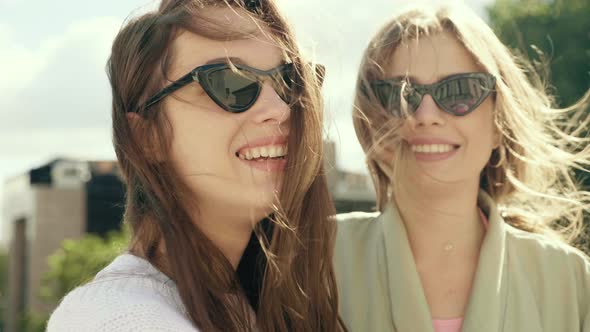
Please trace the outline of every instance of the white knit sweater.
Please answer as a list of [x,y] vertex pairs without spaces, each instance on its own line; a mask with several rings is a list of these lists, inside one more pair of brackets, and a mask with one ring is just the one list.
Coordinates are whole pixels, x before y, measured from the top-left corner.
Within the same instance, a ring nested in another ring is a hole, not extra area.
[[70,292],[61,302],[49,319],[47,332],[97,332],[101,331],[118,332],[140,331],[145,332],[165,331],[174,332],[194,332],[199,331],[192,324],[188,318],[174,282],[144,259],[126,253],[119,256],[109,265],[97,274],[93,281]]

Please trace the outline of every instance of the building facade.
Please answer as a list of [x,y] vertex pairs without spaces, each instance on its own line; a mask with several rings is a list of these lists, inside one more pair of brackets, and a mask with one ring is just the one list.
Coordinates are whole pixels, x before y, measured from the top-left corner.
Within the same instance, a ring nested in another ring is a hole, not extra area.
[[124,189],[113,162],[95,162],[58,159],[40,167],[31,170],[6,182],[3,206],[3,246],[8,248],[8,278],[7,293],[2,296],[5,315],[4,319],[6,332],[16,331],[17,320],[27,311],[38,312],[47,312],[53,309],[38,298],[42,276],[48,270],[47,258],[59,248],[63,240],[81,238],[85,233],[103,234],[120,227],[124,195]]

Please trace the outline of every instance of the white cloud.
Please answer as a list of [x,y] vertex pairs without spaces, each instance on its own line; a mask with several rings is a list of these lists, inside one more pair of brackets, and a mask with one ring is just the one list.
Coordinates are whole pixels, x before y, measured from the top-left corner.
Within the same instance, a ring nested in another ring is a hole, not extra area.
[[49,37],[35,49],[28,49],[22,46],[12,37],[9,29],[0,29],[0,37],[9,42],[0,43],[0,56],[0,70],[7,79],[0,80],[0,88],[4,95],[0,103],[0,130],[7,131],[40,128],[87,127],[91,126],[98,127],[108,125],[108,115],[110,100],[108,84],[104,70],[112,41],[121,24],[119,19],[106,17],[73,23],[61,35]]
[[17,92],[20,91],[34,79],[35,73],[39,71],[43,64],[43,58],[36,56],[35,52],[26,48],[13,38],[14,32],[9,26],[0,24],[0,71],[6,79],[0,80],[0,91],[3,92],[4,98],[8,98]]
[[76,128],[55,129],[53,128],[35,129],[27,129],[10,132],[0,132],[0,151],[7,151],[8,153],[3,153],[1,160],[7,159],[16,160],[26,160],[37,159],[47,161],[58,156],[85,159],[111,159],[115,158],[111,142],[111,129],[108,127],[80,127]]
[[15,32],[8,26],[0,25],[0,72],[3,76],[0,82],[1,95],[0,102],[0,208],[2,203],[2,185],[6,178],[24,173],[29,169],[59,156],[95,159],[114,159],[110,135],[110,91],[104,69],[112,41],[120,27],[121,19],[104,17],[72,23],[59,35],[47,37],[43,43],[33,48],[24,47],[15,36]]
[[16,4],[16,3],[20,1],[18,0],[0,0],[0,6],[7,6]]

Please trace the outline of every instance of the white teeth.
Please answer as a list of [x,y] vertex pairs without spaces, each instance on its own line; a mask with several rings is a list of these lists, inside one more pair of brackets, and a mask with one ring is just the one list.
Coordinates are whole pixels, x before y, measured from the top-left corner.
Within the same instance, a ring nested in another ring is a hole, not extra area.
[[423,153],[445,153],[453,150],[454,146],[453,145],[445,144],[426,144],[422,145],[412,145],[410,149],[414,152]]
[[261,158],[274,158],[283,157],[287,155],[287,147],[283,145],[272,145],[268,146],[249,148],[245,148],[238,152],[238,157],[245,160],[251,160]]

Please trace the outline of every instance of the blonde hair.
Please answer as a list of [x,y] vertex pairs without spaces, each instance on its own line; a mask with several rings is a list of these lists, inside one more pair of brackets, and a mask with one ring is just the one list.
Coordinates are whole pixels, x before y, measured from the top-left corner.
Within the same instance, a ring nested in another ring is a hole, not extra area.
[[[570,242],[578,236],[582,228],[583,212],[588,211],[590,192],[580,189],[573,174],[574,170],[586,170],[590,160],[590,150],[586,127],[590,119],[586,111],[590,97],[590,91],[573,106],[562,109],[554,107],[554,101],[547,91],[547,86],[527,61],[518,58],[503,44],[483,21],[468,9],[457,6],[435,8],[418,8],[407,11],[388,22],[372,39],[365,52],[358,76],[353,119],[356,132],[367,158],[367,163],[377,191],[377,208],[382,210],[388,199],[388,190],[393,184],[390,179],[398,178],[405,152],[400,143],[400,138],[396,133],[401,121],[391,116],[376,102],[369,86],[370,81],[387,78],[385,68],[389,68],[395,51],[399,45],[443,32],[453,35],[473,57],[483,71],[493,74],[496,78],[494,125],[501,138],[500,146],[493,150],[490,160],[481,173],[480,188],[486,191],[501,208],[504,219],[510,224],[525,231],[555,235]],[[384,160],[382,152],[385,146],[393,146],[393,160]]]

